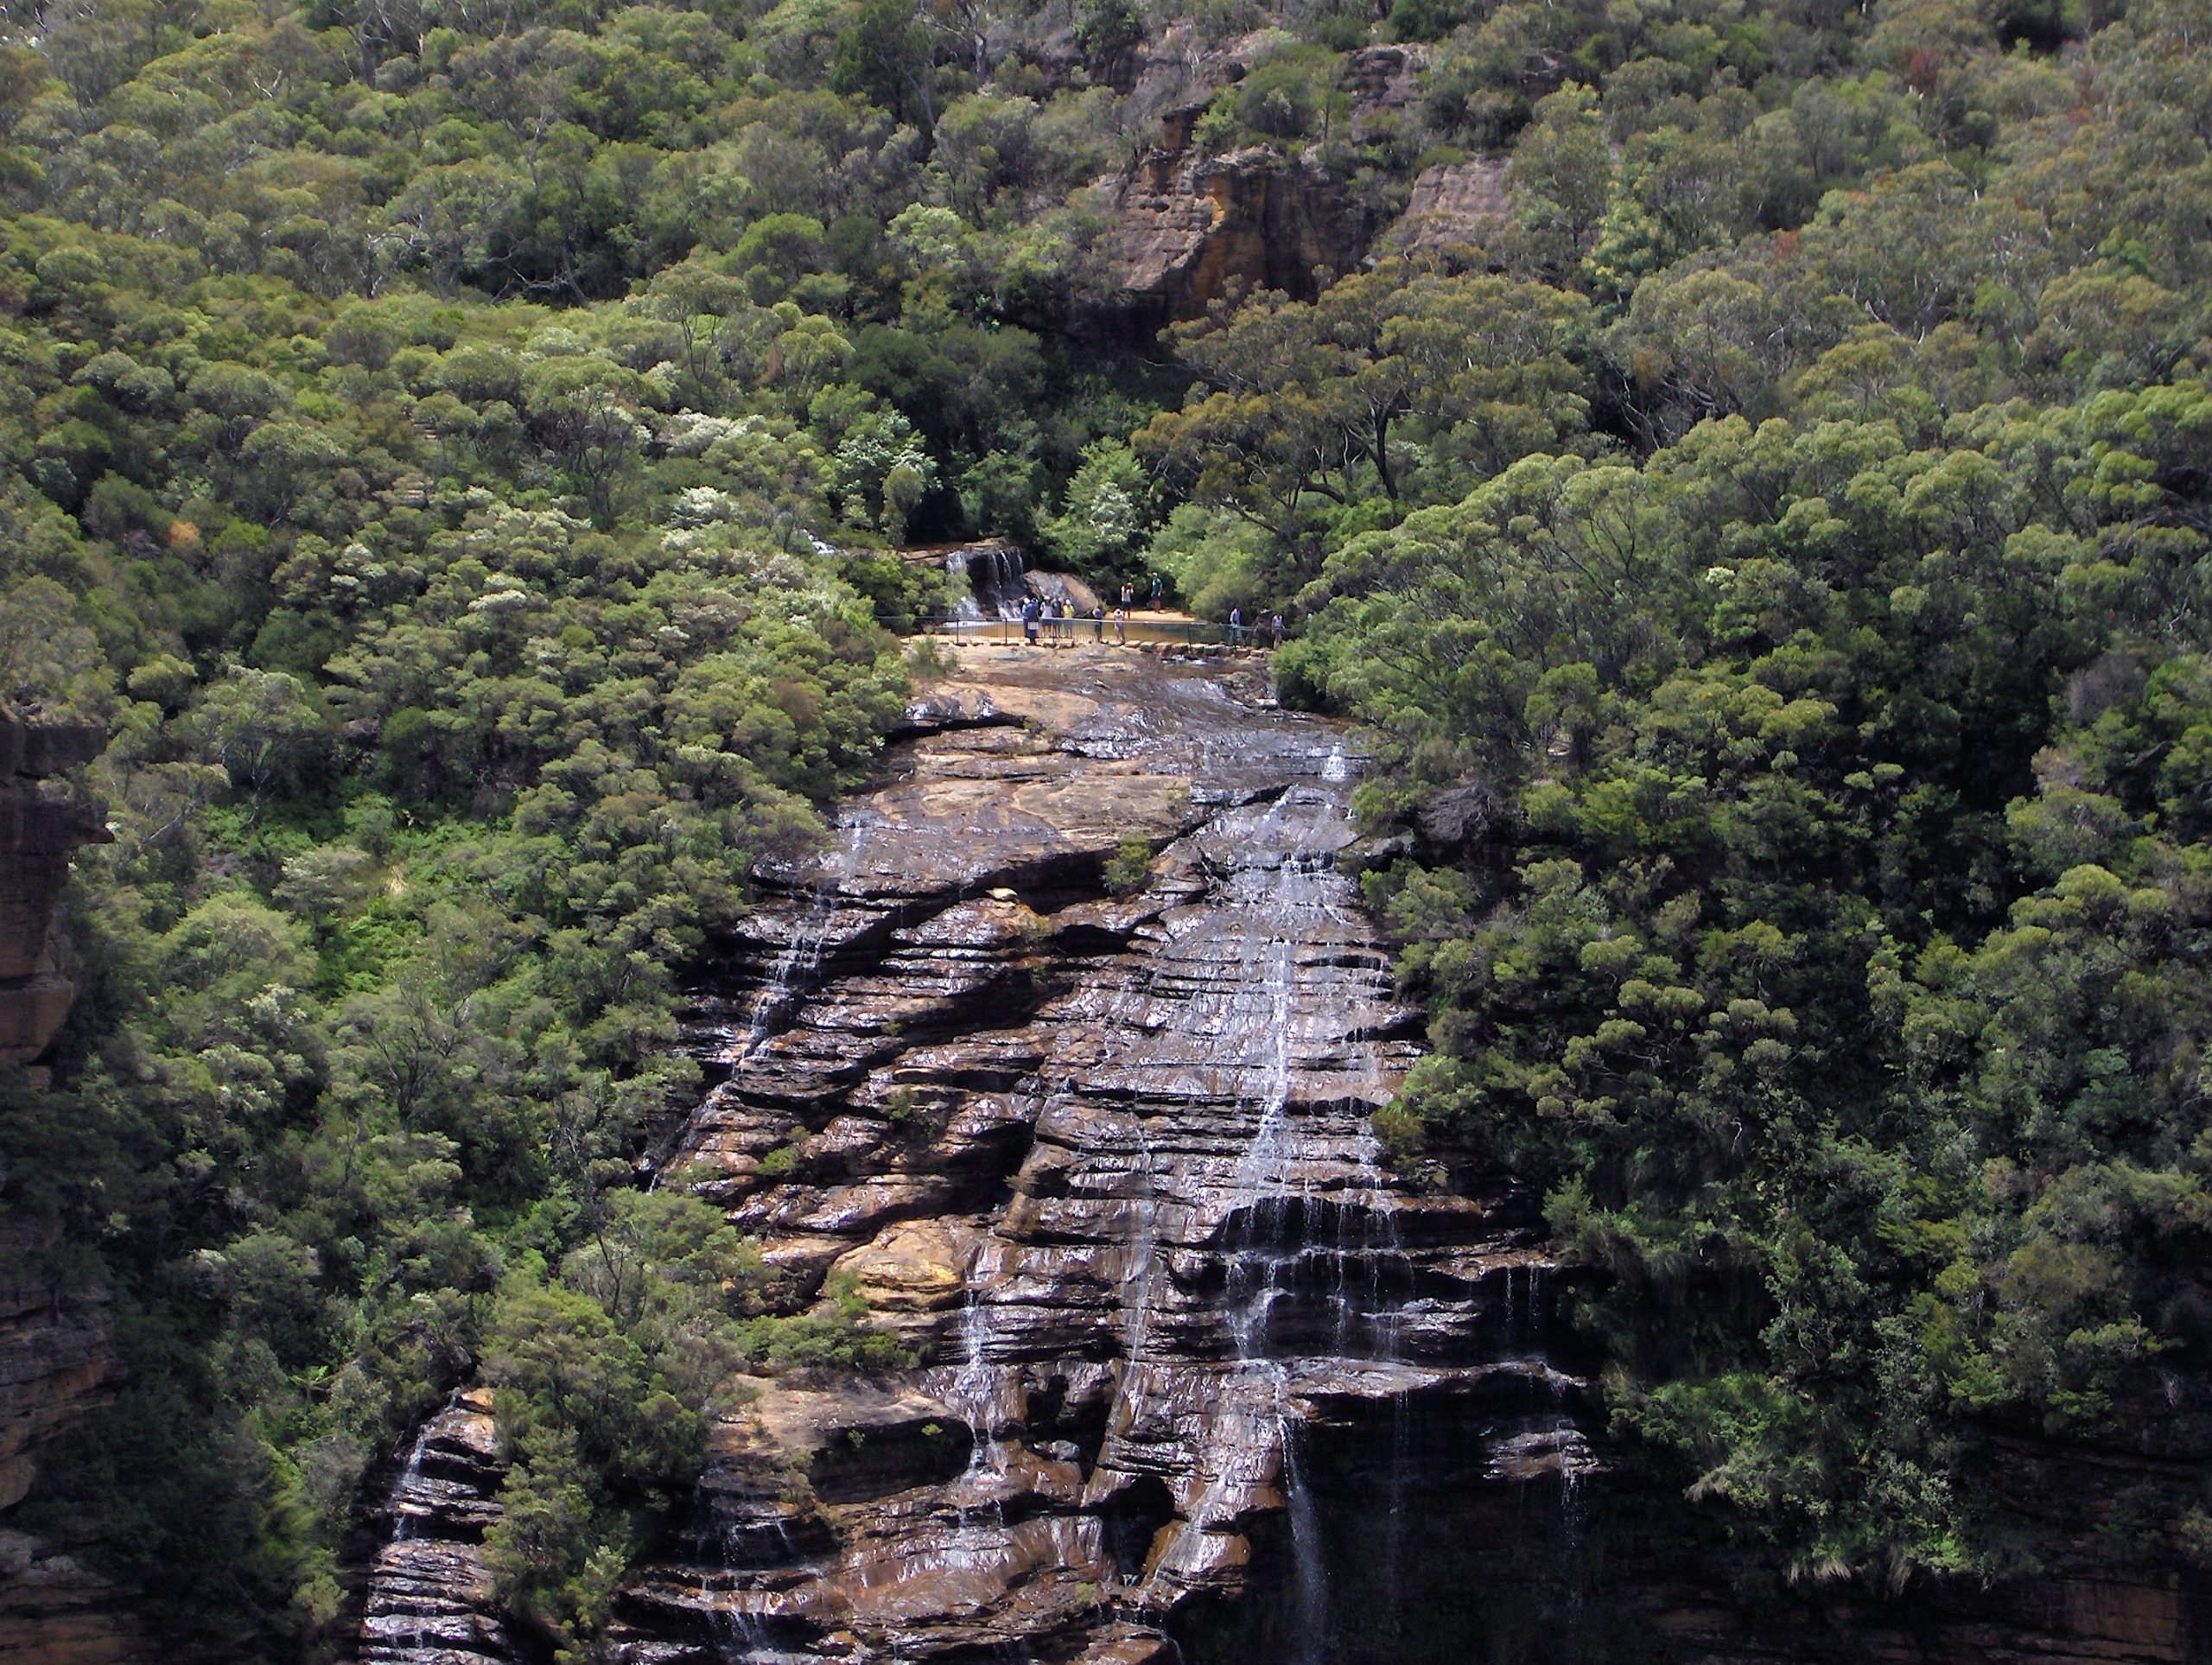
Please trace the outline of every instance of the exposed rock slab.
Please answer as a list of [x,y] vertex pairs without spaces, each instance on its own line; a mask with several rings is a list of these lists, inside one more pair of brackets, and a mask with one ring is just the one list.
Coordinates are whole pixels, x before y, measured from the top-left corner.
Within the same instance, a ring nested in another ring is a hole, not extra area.
[[22,1230],[0,1231],[0,1509],[14,1506],[31,1488],[38,1447],[111,1396],[108,1381],[112,1325],[104,1291],[74,1289],[37,1274],[39,1242]]
[[[1147,336],[1166,324],[1199,317],[1235,283],[1310,299],[1327,278],[1353,270],[1365,257],[1377,226],[1373,214],[1319,159],[1319,146],[1286,149],[1262,144],[1215,155],[1193,142],[1196,123],[1216,97],[1238,81],[1281,37],[1264,29],[1212,51],[1198,51],[1180,29],[1173,29],[1145,54],[1148,68],[1134,102],[1162,108],[1160,141],[1126,170],[1094,187],[1111,223],[1106,250],[1119,297],[1120,324],[1126,333]],[[1351,52],[1344,63],[1348,136],[1357,143],[1372,140],[1408,118],[1420,99],[1429,49],[1419,44],[1382,44]]]
[[1478,158],[1465,162],[1433,164],[1415,177],[1405,213],[1384,234],[1384,243],[1402,250],[1418,251],[1484,243],[1510,219],[1511,207],[1505,183],[1506,163],[1503,158]]
[[20,1532],[0,1530],[0,1665],[124,1665],[148,1657],[147,1642],[124,1606],[126,1593],[73,1556]]
[[674,1163],[765,1243],[799,1301],[834,1268],[928,1359],[910,1382],[774,1384],[721,1433],[689,1558],[654,1567],[625,1602],[629,1647],[640,1660],[712,1645],[728,1656],[923,1660],[1001,1651],[1107,1662],[1160,1657],[1179,1607],[1279,1576],[1284,1521],[1299,1514],[1295,1450],[1358,1405],[1427,1395],[1466,1406],[1510,1480],[1592,1460],[1571,1411],[1582,1384],[1544,1364],[1505,1309],[1547,1268],[1518,1201],[1420,1194],[1382,1162],[1364,1117],[1389,1097],[1415,1052],[1384,955],[1336,857],[1353,842],[1348,796],[1358,767],[1340,729],[1276,709],[1249,672],[1114,656],[974,647],[917,705],[878,790],[848,804],[823,858],[761,875],[781,893],[750,919],[692,1033],[720,1083],[689,1123]]
[[1345,61],[1344,85],[1350,96],[1351,131],[1354,139],[1369,139],[1417,106],[1422,93],[1422,79],[1431,60],[1428,48],[1418,43],[1393,43],[1365,47],[1350,54]]
[[359,1656],[365,1665],[505,1665],[524,1655],[497,1617],[492,1579],[480,1545],[483,1531],[497,1516],[497,1493],[504,1476],[487,1389],[460,1393],[423,1426],[388,1503],[391,1535],[371,1569]]
[[1234,283],[1310,298],[1319,287],[1316,270],[1338,275],[1357,265],[1374,228],[1367,213],[1344,189],[1344,181],[1317,161],[1256,146],[1212,156],[1186,143],[1154,149],[1141,158],[1117,188],[1107,255],[1133,326],[1141,329],[1198,317]]

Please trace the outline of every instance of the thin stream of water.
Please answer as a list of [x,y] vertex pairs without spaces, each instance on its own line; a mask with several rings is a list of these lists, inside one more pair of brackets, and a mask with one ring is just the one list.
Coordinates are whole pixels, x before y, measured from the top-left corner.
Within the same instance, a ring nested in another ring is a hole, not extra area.
[[806,912],[794,925],[791,938],[776,962],[757,1000],[750,1026],[734,1061],[741,1065],[770,1038],[779,1018],[811,988],[818,976],[836,923],[839,894],[858,871],[861,855],[874,829],[872,820],[861,814],[849,810],[836,823],[837,859],[817,876],[810,891]]
[[[1312,1489],[1297,1456],[1299,1416],[1290,1401],[1290,1368],[1273,1355],[1271,1318],[1311,1251],[1316,1223],[1325,1216],[1304,1183],[1301,1141],[1292,1124],[1293,1048],[1299,1032],[1297,950],[1327,902],[1307,852],[1308,832],[1290,821],[1297,808],[1287,794],[1271,806],[1252,836],[1258,846],[1289,829],[1292,840],[1269,868],[1237,874],[1249,918],[1238,977],[1221,1026],[1246,1041],[1243,1102],[1258,1110],[1257,1126],[1239,1159],[1228,1204],[1231,1236],[1224,1312],[1236,1359],[1221,1399],[1272,1421],[1274,1458],[1284,1490],[1293,1551],[1292,1665],[1319,1665],[1327,1619],[1327,1578]],[[1335,1276],[1336,1328],[1347,1336],[1345,1277],[1341,1255],[1323,1274]],[[1183,1535],[1207,1530],[1217,1485],[1188,1512]]]
[[393,1528],[391,1541],[406,1542],[415,1535],[416,1518],[404,1506],[419,1481],[422,1466],[435,1418],[426,1418],[417,1433],[410,1454],[392,1492]]

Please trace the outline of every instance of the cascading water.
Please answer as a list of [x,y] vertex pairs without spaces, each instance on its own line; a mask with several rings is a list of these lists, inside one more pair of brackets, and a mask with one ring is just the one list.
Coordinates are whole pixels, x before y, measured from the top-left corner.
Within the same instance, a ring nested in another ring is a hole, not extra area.
[[497,1618],[474,1611],[474,1603],[489,1581],[479,1546],[505,1471],[497,1452],[488,1391],[459,1391],[422,1425],[390,1496],[392,1529],[369,1573],[359,1656],[367,1665],[502,1665],[515,1655]]
[[[971,1453],[955,1501],[960,1522],[964,1527],[981,1513],[1004,1523],[1003,1502],[994,1482],[1004,1479],[1007,1452],[995,1433],[999,1413],[998,1379],[989,1360],[988,1311],[971,1290],[963,1307],[957,1339],[962,1360],[945,1395],[947,1404],[967,1419],[971,1431]],[[973,1499],[979,1495],[988,1499],[988,1507],[979,1512]]]
[[969,622],[1018,620],[1023,592],[1021,580],[1026,566],[1021,552],[1010,545],[992,543],[963,547],[948,552],[944,559],[947,575],[956,580],[959,598],[954,605],[958,617]]
[[1298,1447],[1301,1435],[1287,1414],[1282,1420],[1281,1461],[1293,1560],[1293,1628],[1288,1655],[1289,1665],[1321,1665],[1328,1620],[1326,1578],[1313,1493],[1299,1463]]
[[[1572,1443],[1573,1383],[1549,1363],[1530,1294],[1541,1220],[1501,1192],[1474,1199],[1424,1188],[1389,1165],[1365,1119],[1390,1096],[1417,1050],[1346,858],[1357,755],[1328,726],[1273,709],[1233,668],[1083,667],[984,645],[938,685],[876,788],[839,817],[835,848],[781,883],[746,931],[753,953],[712,989],[728,1069],[676,1138],[669,1168],[697,1180],[806,1304],[839,1278],[922,1363],[879,1375],[767,1376],[715,1438],[711,1490],[741,1536],[639,1573],[618,1603],[644,1658],[678,1659],[713,1632],[726,1657],[915,1662],[1039,1656],[1198,1665],[1446,1665],[1461,1656],[1433,1620],[1438,1489],[1552,1484]],[[1108,893],[1109,859],[1133,836],[1155,853],[1140,888]]]
[[741,1063],[760,1046],[779,1022],[787,1017],[817,978],[836,925],[840,890],[856,873],[868,839],[870,823],[865,814],[849,811],[839,817],[836,860],[822,872],[810,888],[808,902],[757,997],[750,1025],[736,1052]]
[[431,1435],[433,1421],[427,1418],[418,1431],[410,1455],[391,1494],[391,1510],[393,1516],[392,1541],[404,1542],[413,1537],[416,1522],[415,1507],[416,1494],[420,1490],[423,1462]]
[[805,1560],[783,1518],[760,1521],[719,1518],[713,1498],[702,1495],[699,1503],[700,1518],[691,1535],[698,1565],[713,1571],[703,1581],[717,1597],[707,1607],[706,1627],[720,1665],[779,1665],[790,1659],[760,1603],[762,1580],[779,1577],[782,1568]]
[[[1303,1420],[1294,1397],[1294,1374],[1301,1361],[1281,1355],[1325,1332],[1339,1357],[1350,1352],[1359,1319],[1351,1293],[1353,1256],[1342,1239],[1350,1208],[1322,1206],[1305,1177],[1311,1166],[1293,1114],[1294,1050],[1308,1027],[1299,1003],[1298,948],[1340,912],[1332,878],[1306,848],[1316,804],[1295,791],[1285,794],[1238,842],[1251,864],[1233,874],[1228,891],[1242,902],[1247,937],[1217,1027],[1223,1047],[1237,1051],[1243,1101],[1257,1123],[1237,1162],[1228,1198],[1229,1262],[1222,1306],[1235,1357],[1224,1399],[1263,1408],[1270,1458],[1285,1500],[1291,1552],[1290,1665],[1319,1665],[1327,1619],[1327,1577],[1313,1496],[1298,1455]],[[1279,1333],[1274,1322],[1278,1305],[1295,1304],[1313,1292],[1332,1309],[1325,1331],[1294,1312],[1290,1333]],[[1192,1511],[1184,1535],[1217,1529],[1202,1506]]]

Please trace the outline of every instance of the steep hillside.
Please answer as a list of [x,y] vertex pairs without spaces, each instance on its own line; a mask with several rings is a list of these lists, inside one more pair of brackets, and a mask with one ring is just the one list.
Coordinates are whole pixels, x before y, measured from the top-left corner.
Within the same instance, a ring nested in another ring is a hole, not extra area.
[[[621,6],[552,0],[74,0],[0,18],[0,705],[108,737],[67,784],[98,818],[6,775],[0,1007],[0,1234],[10,1246],[0,1636],[237,1661],[335,1657],[353,1648],[392,1487],[435,1416],[430,1476],[488,1493],[463,1585],[514,1646],[588,1658],[624,1636],[642,1566],[671,1565],[746,1390],[941,1366],[944,1336],[899,1321],[887,1288],[794,1280],[753,1201],[650,1166],[715,1083],[683,1027],[693,990],[877,772],[937,655],[899,637],[963,599],[930,546],[979,539],[1219,620],[1286,618],[1275,695],[1359,727],[1362,923],[1346,963],[1426,1020],[1424,1055],[1370,1126],[1379,1219],[1510,1190],[1518,1248],[1562,1268],[1555,1333],[1612,1472],[1610,1514],[1558,1510],[1561,1566],[1638,1568],[1588,1649],[1758,1649],[1760,1616],[1801,1614],[1809,1657],[1863,1617],[2185,1650],[2212,1544],[2212,1104],[2203,1086],[2212,842],[2212,401],[2205,392],[2212,19],[2195,0],[1652,3],[823,0]],[[1456,1550],[1502,1518],[1474,1479],[1440,1489],[1432,1588],[1512,1573]],[[1271,1646],[1267,1600],[1175,1621],[1191,1647]],[[1494,1646],[1527,1656],[1594,1586],[1562,1577]],[[746,1160],[833,1165],[815,1127]],[[60,842],[98,829],[46,925]],[[1071,1532],[1104,1517],[1034,1490]]]

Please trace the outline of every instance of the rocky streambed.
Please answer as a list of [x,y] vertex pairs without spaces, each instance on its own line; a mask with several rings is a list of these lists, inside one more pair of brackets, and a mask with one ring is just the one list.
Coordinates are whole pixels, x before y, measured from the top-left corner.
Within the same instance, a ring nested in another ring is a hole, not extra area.
[[[1330,1636],[1388,1634],[1376,1609],[1426,1535],[1426,1502],[1444,1488],[1541,1492],[1554,1519],[1592,1459],[1574,1414],[1583,1385],[1545,1345],[1547,1264],[1523,1198],[1416,1191],[1387,1165],[1367,1124],[1415,1057],[1419,1024],[1394,998],[1387,956],[1358,901],[1351,798],[1361,766],[1339,728],[1273,709],[1256,667],[1182,664],[1112,651],[973,648],[912,707],[876,788],[848,802],[820,859],[761,875],[768,895],[702,990],[690,1039],[715,1084],[659,1161],[660,1182],[692,1184],[726,1208],[804,1301],[825,1285],[856,1288],[923,1362],[895,1379],[775,1381],[718,1429],[691,1532],[625,1592],[620,1644],[635,1661],[1346,1658]],[[400,1530],[382,1553],[370,1592],[369,1653],[380,1660],[503,1658],[514,1644],[486,1615],[474,1545],[497,1478],[483,1404],[461,1399],[427,1430],[395,1498]]]

